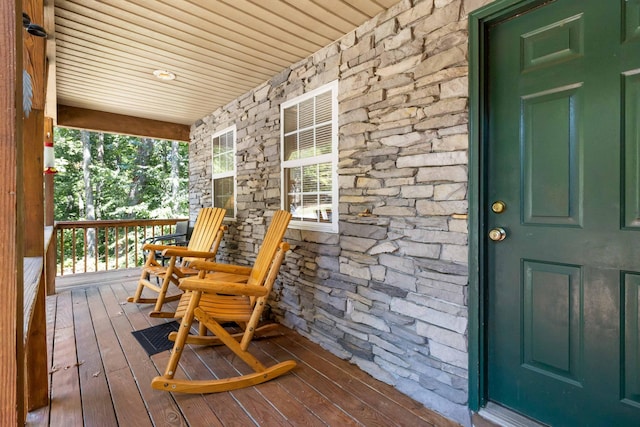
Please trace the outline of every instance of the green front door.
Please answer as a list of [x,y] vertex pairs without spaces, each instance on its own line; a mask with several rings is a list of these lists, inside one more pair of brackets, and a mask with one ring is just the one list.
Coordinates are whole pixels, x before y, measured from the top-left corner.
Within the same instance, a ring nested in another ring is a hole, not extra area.
[[488,74],[488,129],[486,157],[486,233],[481,237],[487,253],[487,399],[553,426],[640,426],[640,0],[557,0],[494,25],[489,29]]

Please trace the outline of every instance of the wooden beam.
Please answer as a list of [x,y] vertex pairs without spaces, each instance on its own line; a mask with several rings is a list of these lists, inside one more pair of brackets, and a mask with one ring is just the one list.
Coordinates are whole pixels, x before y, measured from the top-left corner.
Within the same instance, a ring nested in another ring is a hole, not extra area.
[[2,178],[0,182],[0,269],[4,274],[0,286],[0,328],[3,336],[0,350],[0,425],[7,426],[24,425],[24,375],[23,318],[23,272],[22,219],[20,214],[23,210],[21,177],[22,169],[22,120],[16,119],[22,116],[22,29],[21,22],[22,2],[18,0],[0,0],[0,112],[0,166],[2,170]]
[[57,116],[56,106],[57,104],[56,99],[57,95],[56,84],[56,44],[55,23],[55,15],[54,0],[46,0],[44,8],[44,27],[48,34],[46,41],[46,83],[45,110],[45,116],[52,118],[55,123]]
[[44,253],[44,185],[43,171],[44,135],[44,110],[36,109],[30,112],[29,117],[24,119],[23,128],[23,142],[25,155],[23,159],[23,188],[25,203],[29,208],[24,212],[26,226],[24,237],[24,255],[28,257],[42,257]]
[[[46,92],[45,87],[46,82],[45,77],[45,38],[34,36],[23,32],[24,51],[23,64],[25,69],[31,77],[33,93],[32,105],[32,109],[44,110],[45,104],[45,96]],[[29,15],[32,23],[44,26],[44,9],[43,0],[23,0],[23,10]]]
[[57,112],[57,126],[91,130],[100,132],[121,134],[167,140],[171,140],[189,142],[190,126],[186,125],[117,114],[62,105],[58,105]]
[[[23,32],[24,53],[23,64],[24,68],[31,77],[33,97],[31,111],[26,113],[23,124],[23,138],[24,152],[29,154],[23,158],[23,189],[26,205],[30,208],[25,210],[25,222],[30,225],[25,230],[25,256],[30,257],[38,256],[42,257],[44,253],[44,196],[43,189],[44,111],[46,87],[45,74],[45,39]],[[33,24],[44,25],[44,9],[43,0],[23,0],[23,9],[29,16]]]
[[[45,209],[44,226],[54,226],[54,174],[48,172],[44,177],[44,207]],[[53,119],[49,117],[45,117],[44,122],[44,143],[53,144]]]
[[46,316],[46,289],[43,264],[38,260],[39,273],[36,277],[37,282],[35,300],[30,314],[31,316],[26,334],[25,346],[26,404],[26,409],[30,411],[45,406],[49,404],[48,395],[48,368],[47,345]]
[[[31,111],[25,114],[23,121],[22,189],[24,196],[24,219],[25,226],[23,236],[25,257],[33,257],[37,267],[31,279],[35,286],[35,300],[29,302],[27,307],[23,307],[23,317],[27,323],[24,353],[25,371],[25,406],[28,411],[48,404],[48,381],[44,271],[43,266],[45,249],[44,244],[44,191],[43,166],[45,121],[44,114],[46,87],[45,70],[45,39],[23,32],[24,51],[23,66],[31,77],[33,97]],[[44,0],[23,0],[23,9],[30,17],[32,23],[44,26]],[[30,277],[27,273],[23,271],[24,277]]]

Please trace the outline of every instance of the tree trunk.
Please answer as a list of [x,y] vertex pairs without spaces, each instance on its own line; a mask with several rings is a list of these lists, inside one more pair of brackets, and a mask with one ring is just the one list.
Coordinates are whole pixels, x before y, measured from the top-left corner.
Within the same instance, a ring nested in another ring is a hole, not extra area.
[[179,142],[175,141],[172,141],[170,160],[171,168],[170,178],[171,184],[171,211],[173,216],[176,216],[178,211],[179,175]]
[[142,190],[145,186],[147,182],[147,175],[145,171],[149,164],[150,157],[153,149],[153,139],[147,138],[141,138],[138,147],[135,163],[137,167],[131,184],[128,199],[128,206],[137,206],[141,201]]
[[[81,130],[81,139],[83,146],[83,177],[85,193],[85,219],[89,221],[95,220],[95,210],[93,193],[93,189],[91,183],[91,153],[90,132],[85,130]],[[90,256],[93,257],[95,245],[95,229],[87,229],[87,249]]]
[[[102,189],[103,181],[99,178],[97,183],[96,181],[95,198],[95,209],[96,219],[102,219],[101,205],[102,197]],[[97,149],[97,157],[96,161],[100,168],[104,168],[104,136],[103,132],[98,134]]]

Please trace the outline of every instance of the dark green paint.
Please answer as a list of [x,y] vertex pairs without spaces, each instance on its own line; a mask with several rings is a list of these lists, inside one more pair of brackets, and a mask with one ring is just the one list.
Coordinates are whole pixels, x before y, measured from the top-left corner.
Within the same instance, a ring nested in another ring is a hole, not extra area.
[[486,319],[485,310],[486,300],[483,286],[487,269],[481,268],[485,263],[485,250],[484,239],[486,228],[485,210],[479,208],[486,205],[486,183],[484,171],[486,140],[486,120],[487,114],[486,83],[487,72],[486,67],[487,33],[491,25],[534,7],[540,6],[550,0],[497,0],[469,14],[469,135],[470,141],[469,164],[469,322],[468,330],[469,338],[469,408],[475,412],[486,403]]
[[[640,64],[639,0],[598,1],[558,0],[536,9],[540,2],[503,1],[492,4],[470,16],[470,250],[469,403],[473,411],[491,400],[552,425],[640,425],[640,396],[637,279],[640,269],[639,196],[640,169],[638,128],[640,105],[636,81]],[[485,237],[490,227],[505,227],[509,237],[501,243],[488,242]],[[508,209],[498,216],[487,209],[494,200],[505,200]]]

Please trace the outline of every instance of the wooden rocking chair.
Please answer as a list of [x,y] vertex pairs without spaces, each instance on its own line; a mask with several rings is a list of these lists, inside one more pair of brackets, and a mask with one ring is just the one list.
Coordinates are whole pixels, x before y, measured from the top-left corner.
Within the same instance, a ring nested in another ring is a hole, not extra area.
[[[191,268],[191,263],[197,260],[214,259],[226,228],[222,223],[226,210],[221,208],[202,208],[199,213],[188,246],[148,244],[143,245],[143,250],[148,252],[148,256],[140,277],[135,295],[128,298],[127,302],[155,304],[154,311],[150,312],[150,317],[173,317],[175,312],[162,312],[163,303],[177,300],[181,297],[182,293],[166,296],[171,282],[177,286],[182,278],[197,275],[200,271]],[[141,298],[142,293],[145,287],[158,293],[157,298]],[[169,258],[168,266],[162,265],[156,258],[156,252],[161,252],[164,259]],[[159,287],[150,281],[151,275],[156,277],[163,282]]]
[[[164,374],[153,379],[151,384],[154,389],[187,393],[209,393],[225,391],[256,385],[277,377],[293,369],[296,365],[295,361],[289,360],[267,368],[259,360],[247,351],[254,334],[264,333],[278,326],[273,323],[258,327],[263,310],[289,245],[282,240],[292,214],[285,211],[278,211],[274,216],[260,249],[253,267],[235,266],[199,261],[192,265],[202,270],[198,278],[193,277],[182,280],[180,286],[184,291],[175,317],[183,317],[178,333],[172,333],[168,338],[175,341],[171,356]],[[229,378],[205,380],[191,380],[173,379],[184,348],[186,343],[204,345],[217,345],[224,344],[253,369],[255,373]],[[236,322],[244,331],[233,334],[220,325],[224,322]],[[189,335],[193,319],[199,320],[200,335]],[[214,336],[206,335],[207,330],[213,332]],[[247,283],[238,283],[245,278]]]

